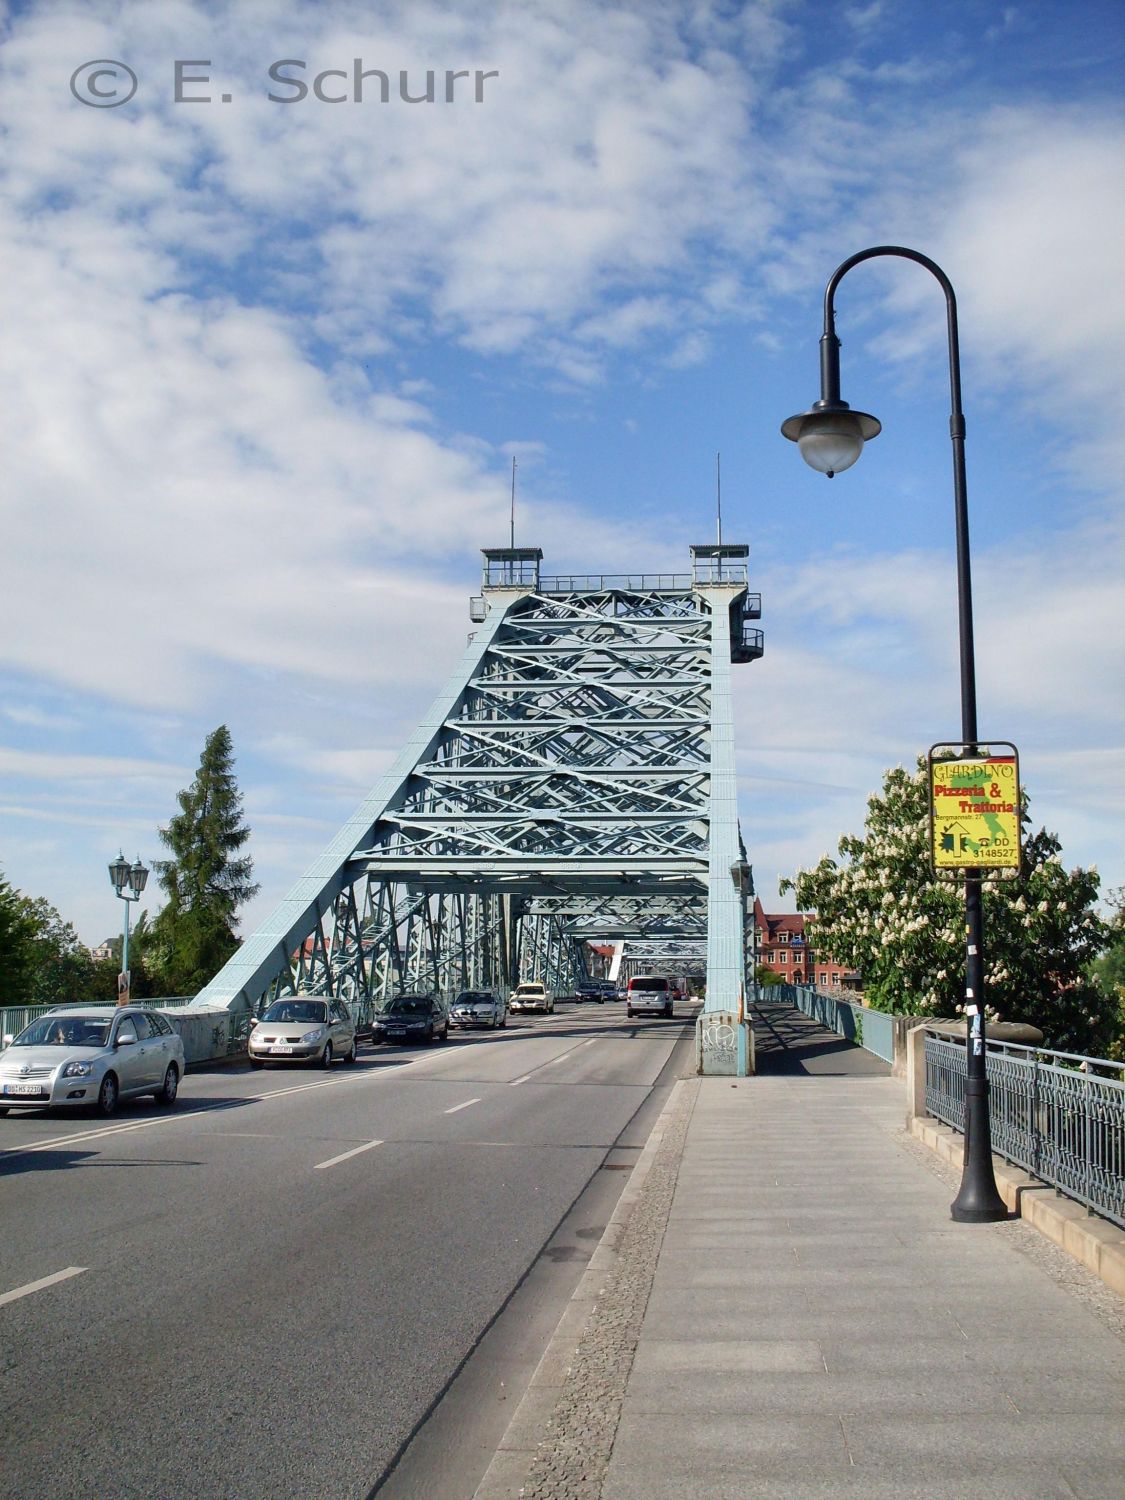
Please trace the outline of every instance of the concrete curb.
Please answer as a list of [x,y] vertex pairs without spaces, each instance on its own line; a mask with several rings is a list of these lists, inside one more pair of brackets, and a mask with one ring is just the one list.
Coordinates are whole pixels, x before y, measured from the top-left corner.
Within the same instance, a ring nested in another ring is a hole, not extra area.
[[[1057,1195],[1054,1189],[1028,1173],[994,1156],[993,1164],[997,1188],[1009,1209],[1095,1274],[1116,1293],[1125,1297],[1125,1231],[1099,1217],[1090,1215],[1081,1204]],[[914,1116],[909,1123],[912,1136],[958,1170],[963,1166],[963,1137],[948,1126],[928,1117]]]
[[646,1185],[671,1126],[684,1109],[684,1090],[692,1090],[692,1104],[700,1086],[697,1078],[678,1079],[630,1175],[602,1237],[551,1338],[496,1453],[473,1495],[473,1500],[514,1500],[522,1494],[540,1445],[552,1434],[552,1419],[588,1325],[606,1289],[607,1277],[617,1268],[626,1231],[643,1196]]

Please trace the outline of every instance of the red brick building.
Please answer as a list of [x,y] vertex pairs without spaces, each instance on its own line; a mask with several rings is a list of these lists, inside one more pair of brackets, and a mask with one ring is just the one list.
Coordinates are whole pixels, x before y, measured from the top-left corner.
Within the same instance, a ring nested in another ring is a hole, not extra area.
[[757,931],[758,964],[777,974],[785,983],[812,984],[825,989],[842,987],[850,980],[848,987],[854,987],[855,978],[845,966],[826,956],[819,956],[808,945],[806,939],[806,915],[801,913],[767,914],[756,896],[754,904],[754,919]]

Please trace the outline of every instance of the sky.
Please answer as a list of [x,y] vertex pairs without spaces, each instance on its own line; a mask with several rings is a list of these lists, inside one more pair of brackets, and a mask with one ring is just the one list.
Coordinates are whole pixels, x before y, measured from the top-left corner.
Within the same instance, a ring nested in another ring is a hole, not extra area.
[[854,468],[830,481],[805,466],[778,426],[817,397],[823,287],[836,265],[868,245],[910,245],[945,268],[959,302],[982,736],[1016,742],[1033,821],[1059,833],[1066,865],[1098,866],[1105,890],[1125,883],[1125,433],[1117,396],[1125,334],[1125,12],[1115,0],[825,3],[533,0],[512,3],[46,0],[0,7],[0,508],[0,871],[26,895],[47,897],[91,944],[119,930],[122,916],[105,868],[120,850],[151,865],[211,729],[230,727],[260,893],[242,919],[250,932],[334,835],[442,687],[463,651],[483,546],[507,544],[510,459],[518,459],[517,543],[542,547],[546,573],[686,570],[689,545],[715,537],[715,453],[722,453],[724,540],[748,542],[767,651],[734,673],[741,822],[763,904],[782,910],[776,883],[858,831],[884,770],[959,734],[957,611],[944,298],[923,268],[883,258],[849,272],[836,297],[844,399],[884,423]]

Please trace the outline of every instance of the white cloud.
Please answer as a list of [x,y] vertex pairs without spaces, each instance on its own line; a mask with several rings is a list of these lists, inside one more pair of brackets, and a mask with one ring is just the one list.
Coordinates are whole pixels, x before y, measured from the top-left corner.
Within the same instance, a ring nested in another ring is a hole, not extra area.
[[[1002,549],[981,548],[977,579],[1004,579],[1004,596],[978,588],[982,722],[1021,741],[1030,780],[1051,757],[1090,747],[1080,790],[1053,771],[1049,799],[1084,846],[1108,842],[1089,813],[1090,786],[1107,788],[1120,742],[1120,427],[1104,393],[1115,389],[1123,327],[1118,122],[1089,109],[1023,100],[982,106],[938,89],[942,57],[873,53],[889,15],[879,4],[851,7],[855,51],[820,65],[819,38],[799,6],[63,3],[24,10],[9,23],[1,209],[0,441],[5,452],[6,597],[0,602],[0,659],[21,683],[51,682],[59,699],[7,712],[13,731],[42,740],[0,766],[21,787],[11,807],[43,809],[73,768],[51,740],[106,714],[109,770],[92,818],[113,845],[168,808],[157,797],[138,814],[127,793],[150,773],[164,796],[188,780],[202,725],[235,719],[236,747],[248,747],[256,809],[281,818],[372,779],[457,659],[477,546],[507,534],[508,456],[520,455],[518,527],[561,569],[625,566],[643,536],[649,566],[681,565],[676,530],[656,500],[569,501],[534,421],[497,432],[449,430],[449,379],[415,354],[454,347],[547,407],[558,391],[614,391],[606,375],[641,357],[671,384],[689,367],[700,380],[735,337],[757,358],[751,389],[770,390],[792,344],[793,299],[814,307],[828,269],[861,244],[900,239],[928,250],[949,270],[960,295],[966,362],[991,411],[1011,402],[1060,495],[1046,542],[1043,525]],[[743,764],[756,863],[818,857],[883,770],[956,719],[951,561],[874,538],[863,556],[802,538],[800,564],[768,579],[766,660],[746,672]],[[499,69],[482,105],[271,105],[264,69],[280,52],[311,66]],[[941,301],[917,271],[879,272],[848,295],[849,356],[863,351],[908,389],[942,358]],[[142,79],[135,107],[95,112],[65,91],[66,61],[124,55]],[[212,56],[215,93],[230,87],[231,106],[171,103],[170,61],[188,48]],[[299,828],[263,833],[269,894],[308,854]],[[73,853],[18,815],[27,870],[62,869]]]

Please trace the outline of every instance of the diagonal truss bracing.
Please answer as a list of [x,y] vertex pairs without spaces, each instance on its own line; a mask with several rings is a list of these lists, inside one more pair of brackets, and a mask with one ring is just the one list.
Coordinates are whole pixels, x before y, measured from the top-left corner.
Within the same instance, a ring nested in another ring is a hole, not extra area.
[[486,549],[484,588],[471,610],[480,625],[452,678],[390,769],[293,890],[196,999],[195,1005],[256,1009],[275,995],[295,990],[335,994],[361,1006],[405,988],[503,987],[533,976],[564,992],[585,976],[586,944],[597,940],[635,945],[632,951],[707,957],[708,1007],[733,1009],[744,986],[748,868],[738,827],[730,691],[730,665],[761,655],[758,597],[747,593],[745,546],[692,548],[692,574],[543,578],[537,549]]

